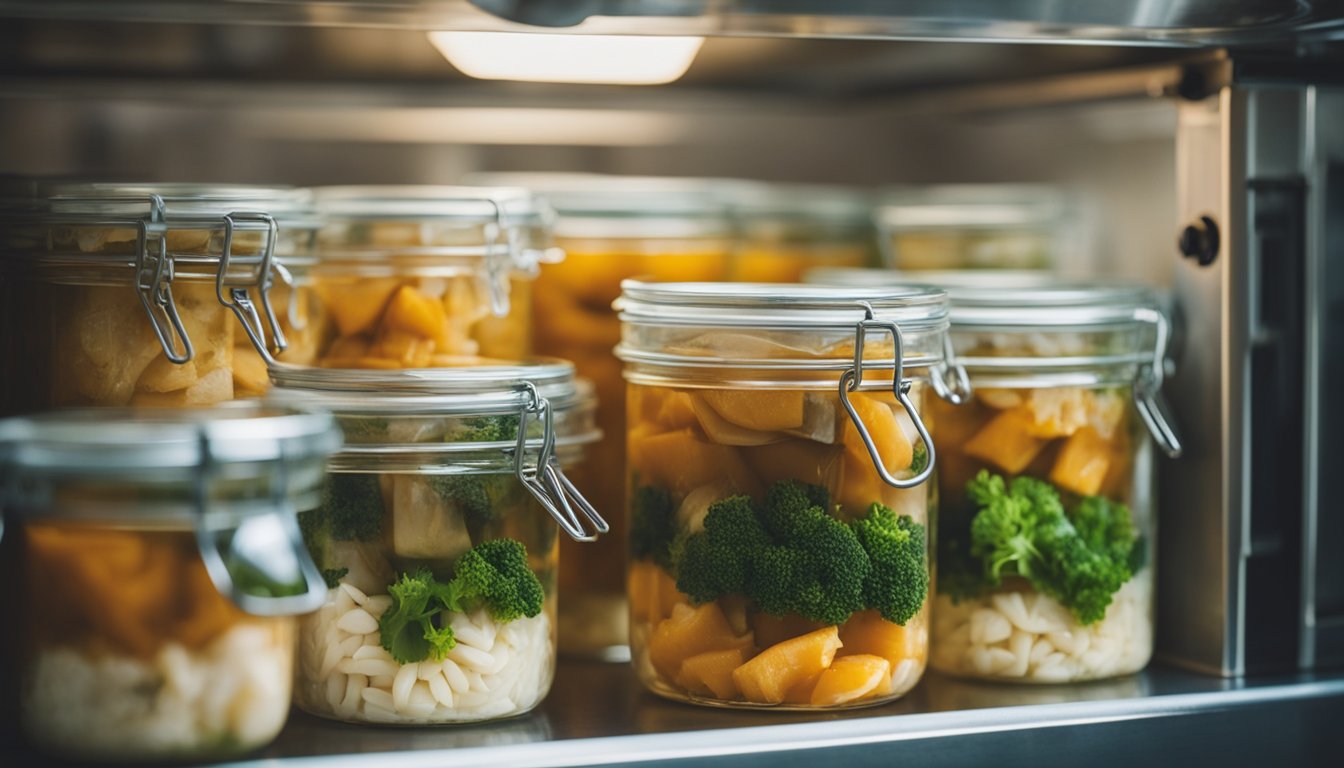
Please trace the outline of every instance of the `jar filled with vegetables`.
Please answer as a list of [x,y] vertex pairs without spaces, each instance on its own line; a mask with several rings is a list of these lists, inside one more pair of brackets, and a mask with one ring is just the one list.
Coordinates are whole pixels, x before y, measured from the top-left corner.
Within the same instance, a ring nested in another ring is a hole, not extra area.
[[53,406],[205,406],[266,390],[266,361],[279,357],[299,365],[312,361],[315,331],[299,318],[303,296],[293,293],[282,259],[300,260],[309,251],[316,228],[306,193],[288,189],[227,186],[92,184],[27,182],[8,185],[0,205],[0,246],[3,250],[0,307],[4,325],[4,360],[11,370],[25,372],[0,384],[0,413],[30,412]]
[[737,233],[730,276],[735,280],[750,282],[799,282],[807,269],[825,267],[862,267],[875,262],[876,241],[871,202],[867,195],[849,189],[820,186],[734,182],[723,185]]
[[955,400],[964,397],[964,380],[949,357],[945,294],[926,286],[869,290],[774,284],[665,284],[625,281],[619,302],[628,402],[629,571],[627,576],[633,661],[641,681],[658,695],[702,704],[787,709],[841,708],[882,703],[904,694],[919,680],[927,657],[931,517],[936,503],[930,483],[935,457],[927,411],[932,391]]
[[[1160,395],[1169,326],[1153,295],[1139,287],[1018,280],[1011,289],[987,274],[940,277],[951,297],[952,334],[956,351],[970,373],[976,396],[963,406],[934,408],[939,429],[941,515],[938,540],[938,577],[931,665],[957,675],[1029,682],[1066,682],[1106,678],[1136,672],[1148,664],[1153,646],[1155,500],[1153,446],[1177,456],[1181,447]],[[855,271],[844,282],[871,285],[884,279],[879,273]]]
[[302,543],[295,513],[317,505],[327,456],[339,446],[339,433],[329,416],[254,405],[228,404],[209,410],[72,410],[0,422],[0,500],[5,508],[4,567],[15,582],[13,635],[7,642],[18,661],[20,727],[32,745],[63,757],[124,762],[215,759],[236,756],[271,742],[289,714],[296,616],[321,606],[327,590]]
[[557,525],[574,538],[590,542],[607,525],[563,473],[596,438],[591,387],[574,379],[572,365],[557,360],[404,371],[277,369],[273,399],[320,404],[334,413],[346,436],[346,446],[329,464],[330,481],[320,506],[299,516],[304,539],[327,581],[326,602],[301,624],[295,702],[310,713],[349,722],[414,725],[474,722],[514,716],[532,710],[548,693],[555,667]]
[[427,186],[326,187],[315,190],[315,202],[323,221],[315,263],[301,276],[318,300],[317,314],[327,326],[315,362],[321,367],[378,369],[421,368],[454,365],[453,358],[470,355],[514,360],[532,353],[531,288],[540,261],[561,257],[550,242],[553,213],[543,201],[520,189]]
[[[599,509],[622,509],[625,497],[625,384],[612,349],[620,341],[620,323],[612,307],[623,279],[638,276],[671,281],[713,281],[727,278],[733,230],[720,189],[706,180],[607,176],[580,174],[499,174],[480,178],[484,182],[515,184],[542,193],[557,210],[556,240],[567,256],[563,262],[543,265],[535,290],[535,333],[538,352],[573,361],[580,374],[594,383],[599,401],[597,420],[605,438],[591,450],[591,460],[580,470],[583,486]],[[624,596],[624,516],[613,516],[613,534],[583,548],[562,540],[561,582],[566,593],[560,616],[560,647],[562,654],[622,661],[627,660],[627,608]]]

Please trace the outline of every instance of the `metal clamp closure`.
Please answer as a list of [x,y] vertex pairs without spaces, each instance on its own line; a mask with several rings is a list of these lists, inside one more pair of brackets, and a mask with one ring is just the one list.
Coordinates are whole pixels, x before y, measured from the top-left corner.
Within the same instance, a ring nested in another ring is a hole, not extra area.
[[[909,397],[912,381],[904,378],[903,344],[899,327],[895,321],[876,320],[872,306],[866,302],[858,302],[865,311],[865,318],[856,324],[853,367],[842,373],[839,382],[839,398],[865,445],[874,466],[882,480],[892,487],[904,489],[918,486],[931,477],[935,464],[935,450],[933,441]],[[859,389],[863,380],[863,358],[866,334],[869,329],[888,331],[893,339],[893,367],[892,392],[909,416],[927,451],[927,462],[919,472],[907,479],[898,479],[885,466],[876,443],[849,398],[849,394]]]
[[[515,452],[515,473],[524,486],[572,539],[583,542],[595,541],[598,535],[609,532],[609,525],[561,470],[555,455],[555,439],[554,416],[548,400],[540,395],[534,384],[525,381],[524,390],[527,397],[520,411],[519,430]],[[534,462],[527,462],[527,429],[529,417],[539,419],[543,426],[542,439]],[[576,506],[596,531],[590,534],[575,511]]]
[[934,391],[944,400],[954,405],[961,405],[968,401],[974,393],[967,370],[957,359],[950,334],[944,334],[943,339],[944,354],[942,363],[932,369],[931,381]]
[[[239,320],[253,345],[268,364],[276,363],[266,339],[266,329],[249,293],[251,288],[256,288],[276,354],[284,351],[288,345],[268,295],[273,284],[273,257],[278,234],[278,226],[273,217],[263,213],[234,212],[223,217],[224,233],[219,266],[216,277],[216,293],[220,303],[232,310]],[[229,278],[234,235],[237,223],[246,221],[257,222],[267,227],[259,265],[244,281]]]
[[[485,259],[487,290],[493,316],[505,316],[510,310],[510,295],[509,274],[518,259],[518,246],[516,234],[506,223],[503,207],[498,200],[490,198],[489,202],[494,210],[494,221],[483,225],[483,233],[486,244]],[[499,253],[496,246],[502,242],[505,246],[503,254]]]
[[1166,316],[1158,310],[1144,307],[1135,310],[1134,315],[1135,320],[1154,325],[1155,339],[1152,361],[1140,365],[1132,387],[1135,405],[1150,434],[1166,455],[1172,458],[1179,458],[1183,452],[1183,447],[1169,408],[1161,392],[1165,372],[1166,352],[1170,337],[1170,327]]
[[164,220],[165,206],[163,199],[157,195],[150,195],[150,220],[141,220],[138,225],[135,270],[136,292],[167,359],[174,364],[183,364],[194,359],[194,349],[172,296],[171,285],[174,278],[174,264],[167,248],[167,226]]
[[270,507],[268,512],[247,514],[240,520],[233,515],[211,513],[211,491],[217,468],[213,459],[208,435],[203,428],[199,436],[200,462],[196,479],[196,518],[194,528],[198,550],[214,587],[247,614],[259,616],[297,615],[317,609],[326,600],[326,583],[304,544],[298,525],[296,511],[289,495],[288,460],[283,454],[273,465]]

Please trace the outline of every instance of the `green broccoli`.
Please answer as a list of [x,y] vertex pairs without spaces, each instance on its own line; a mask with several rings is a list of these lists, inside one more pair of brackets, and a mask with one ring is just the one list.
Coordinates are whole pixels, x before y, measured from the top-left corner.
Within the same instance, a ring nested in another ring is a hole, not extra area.
[[929,584],[924,527],[907,515],[898,516],[893,510],[874,502],[867,517],[854,521],[852,526],[872,565],[864,586],[864,600],[867,606],[876,609],[886,620],[903,625],[921,609],[928,592]]
[[928,461],[928,450],[922,443],[913,449],[912,461],[909,470],[912,475],[917,475],[927,467]]
[[421,569],[412,574],[406,574],[388,589],[394,603],[379,619],[380,644],[401,664],[429,659],[441,661],[457,642],[445,614],[485,607],[496,621],[506,622],[539,615],[544,599],[544,588],[529,566],[525,546],[513,539],[497,539],[481,543],[464,553],[455,564],[455,576],[447,582],[438,581],[428,569]]
[[494,519],[495,510],[501,507],[501,503],[516,481],[511,474],[483,474],[430,475],[426,477],[427,484],[442,501],[455,507],[459,510],[473,540],[479,540],[484,527]]
[[358,540],[369,541],[377,538],[381,533],[384,508],[382,495],[377,475],[367,474],[334,473],[329,475],[323,489],[319,506],[299,513],[298,521],[303,540],[315,563],[321,568],[329,566],[325,544],[331,540],[347,541]]
[[629,542],[631,559],[649,559],[666,568],[671,568],[670,548],[678,532],[676,508],[669,493],[665,490],[649,486],[637,488],[631,501]]
[[505,415],[467,418],[462,421],[459,427],[448,435],[445,442],[512,442],[517,440],[520,423],[520,416],[515,414]]
[[339,424],[347,442],[353,444],[386,442],[390,423],[389,419],[381,417],[344,417],[339,419]]
[[[1099,497],[1085,497],[1071,513],[1066,511],[1058,493],[1051,484],[1029,477],[1017,477],[1007,484],[1002,477],[983,471],[966,485],[969,498],[980,507],[969,524],[969,561],[958,561],[959,567],[979,565],[981,589],[998,586],[1005,576],[1014,575],[1027,579],[1036,589],[1055,598],[1071,610],[1080,622],[1087,625],[1103,618],[1113,596],[1142,564],[1142,554],[1136,555],[1138,540],[1127,506]],[[956,580],[959,589],[971,588],[975,579]]]
[[728,594],[743,594],[765,612],[777,615],[793,612],[814,620],[838,625],[864,606],[864,584],[871,566],[868,557],[851,528],[828,514],[829,499],[824,488],[786,481],[770,488],[764,506],[759,508],[746,496],[729,497],[710,506],[703,531],[687,537],[676,566],[678,588],[697,602],[706,602]]
[[321,570],[323,579],[329,589],[334,589],[338,587],[341,579],[350,573],[348,568],[330,568]]
[[528,565],[526,550],[522,543],[512,539],[498,539],[480,543],[464,554],[457,562],[453,584],[458,586],[461,604],[483,604],[496,620],[506,622],[523,617],[534,617],[540,613],[544,597],[543,587]]

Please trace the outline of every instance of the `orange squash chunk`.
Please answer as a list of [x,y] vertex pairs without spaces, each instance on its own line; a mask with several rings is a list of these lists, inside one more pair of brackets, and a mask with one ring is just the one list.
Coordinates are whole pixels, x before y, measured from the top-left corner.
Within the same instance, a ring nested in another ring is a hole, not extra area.
[[810,705],[813,693],[821,676],[820,673],[800,681],[790,688],[785,695],[783,703],[792,704]]
[[836,706],[861,699],[877,691],[890,673],[891,665],[887,659],[871,655],[854,655],[837,658],[820,676],[812,693],[810,703],[815,706]]
[[697,426],[697,419],[692,406],[692,396],[686,392],[669,391],[662,400],[657,412],[656,419],[665,429],[673,430]]
[[710,651],[687,658],[682,664],[681,669],[676,679],[677,685],[690,692],[700,695],[711,695],[722,700],[732,700],[738,697],[737,685],[733,682],[733,671],[744,663],[746,653],[740,647],[718,651]]
[[676,605],[689,603],[689,599],[677,590],[674,578],[660,567],[650,562],[642,560],[631,562],[627,579],[627,591],[632,616],[636,621],[659,622],[669,617]]
[[401,284],[397,278],[375,278],[336,282],[320,280],[314,284],[313,288],[336,324],[340,336],[347,336],[372,330],[377,324],[394,293]]
[[753,703],[776,704],[781,703],[790,690],[804,681],[818,675],[830,666],[841,645],[836,626],[828,626],[813,632],[781,642],[766,649],[734,671],[733,678],[744,698]]
[[794,612],[780,617],[761,612],[753,615],[751,621],[753,632],[759,647],[768,648],[787,640],[813,632],[826,626],[822,623],[809,620]]
[[763,431],[777,431],[802,427],[804,420],[804,394],[801,390],[787,391],[755,390],[703,390],[699,394],[707,404],[725,420],[748,429]]
[[849,620],[838,629],[843,646],[840,656],[859,655],[870,655],[886,659],[894,665],[907,658],[918,658],[923,656],[923,649],[919,647],[918,634],[912,627],[898,625],[882,618],[877,611],[869,610],[853,614]]
[[803,439],[789,439],[775,444],[743,448],[741,452],[747,464],[759,480],[767,486],[785,480],[795,480],[833,488],[839,465],[840,451],[837,446],[830,446]]
[[781,432],[757,430],[743,427],[726,419],[710,406],[703,396],[691,395],[691,408],[699,425],[710,441],[723,445],[738,446],[760,446],[779,442],[787,438]]
[[735,448],[707,442],[698,438],[692,430],[688,429],[641,437],[634,432],[630,433],[629,452],[631,469],[640,473],[641,482],[667,488],[677,496],[684,496],[696,488],[719,481],[738,492],[752,494],[760,492],[759,484]]
[[403,285],[394,295],[383,318],[382,325],[385,332],[398,331],[425,339],[435,340],[443,349],[448,349],[448,341],[446,337],[448,321],[443,304],[408,285]]
[[1058,486],[1083,496],[1097,495],[1106,477],[1112,461],[1111,445],[1091,426],[1080,428],[1066,440],[1049,475],[1050,480]]
[[1002,412],[992,419],[963,445],[963,453],[994,465],[1011,474],[1017,474],[1027,467],[1048,442],[1030,434],[1031,416],[1021,409],[1010,409]]
[[753,642],[751,635],[738,636],[734,633],[717,603],[710,602],[697,607],[681,604],[672,609],[670,617],[656,626],[648,641],[649,656],[656,670],[668,680],[675,680],[683,662],[690,657],[710,651],[752,648]]
[[[864,393],[855,393],[850,396],[850,400],[877,447],[879,455],[888,471],[894,473],[907,469],[911,464],[913,457],[913,447],[892,409],[887,405]],[[856,427],[846,412],[843,442],[847,456],[871,465],[871,457]]]

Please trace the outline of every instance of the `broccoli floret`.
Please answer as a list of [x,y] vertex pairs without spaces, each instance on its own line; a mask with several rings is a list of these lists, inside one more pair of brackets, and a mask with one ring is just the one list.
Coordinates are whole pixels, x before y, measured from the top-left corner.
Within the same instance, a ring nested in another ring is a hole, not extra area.
[[678,588],[697,602],[706,602],[728,594],[743,594],[765,612],[777,615],[794,612],[812,620],[838,624],[863,607],[863,589],[871,564],[852,529],[827,513],[828,497],[824,489],[788,481],[771,487],[763,508],[757,508],[748,496],[733,496],[709,506],[704,531],[687,537],[676,566]]
[[544,593],[541,583],[529,567],[525,548],[522,543],[511,539],[496,539],[479,544],[464,554],[457,562],[454,582],[459,588],[462,601],[484,604],[494,619],[505,622],[524,617],[534,617],[541,612]]
[[335,473],[328,476],[328,480],[323,492],[321,509],[326,518],[330,536],[337,540],[369,540],[377,537],[381,532],[383,513],[383,499],[377,476],[372,474]]
[[473,540],[479,540],[484,527],[494,519],[495,510],[500,508],[502,500],[509,492],[514,479],[510,474],[493,473],[495,474],[442,475],[426,476],[426,482],[439,498],[459,510]]
[[461,426],[449,435],[446,442],[490,442],[517,441],[521,417],[517,415],[501,415],[499,416],[477,417],[465,419],[461,422]]
[[339,586],[340,580],[350,573],[348,568],[330,568],[321,570],[323,579],[329,589],[334,589]]
[[386,442],[390,423],[389,419],[380,417],[346,417],[338,420],[346,441],[352,444]]
[[669,493],[665,490],[649,486],[637,488],[631,501],[630,518],[630,555],[632,559],[649,559],[666,568],[671,568],[670,547],[678,532],[676,508]]
[[922,444],[917,446],[913,449],[912,461],[909,470],[912,475],[917,475],[927,467],[928,461],[928,452],[926,447]]
[[925,600],[929,586],[924,527],[907,515],[898,516],[891,508],[875,503],[871,506],[868,516],[853,523],[853,529],[873,565],[864,584],[864,600],[867,605],[877,610],[886,620],[903,625],[919,611]]
[[[1006,484],[1002,477],[983,471],[967,485],[967,494],[980,508],[969,524],[970,556],[980,566],[983,586],[998,586],[1007,574],[1026,578],[1034,588],[1059,600],[1085,625],[1102,619],[1113,595],[1132,577],[1136,566],[1142,564],[1142,555],[1135,556],[1138,539],[1127,507],[1100,497],[1085,497],[1071,513],[1066,511],[1058,493],[1051,484],[1028,477],[1019,477]],[[958,566],[967,567],[967,561],[958,561]]]

